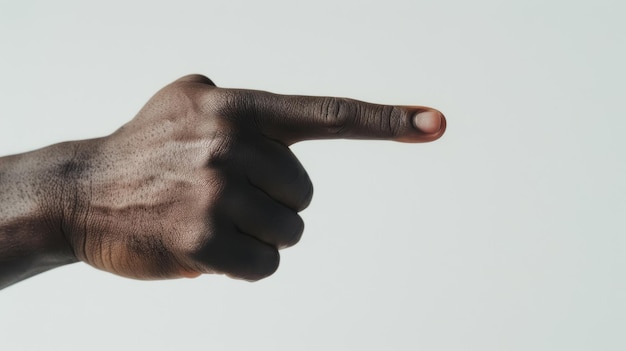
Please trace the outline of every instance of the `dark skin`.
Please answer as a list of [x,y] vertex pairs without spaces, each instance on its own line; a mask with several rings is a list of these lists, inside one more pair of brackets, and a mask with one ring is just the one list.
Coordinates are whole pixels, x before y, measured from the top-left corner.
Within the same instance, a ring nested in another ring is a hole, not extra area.
[[216,273],[252,281],[272,275],[279,265],[279,250],[297,244],[305,226],[298,213],[309,205],[314,190],[307,173],[288,147],[299,141],[330,138],[379,139],[418,143],[434,141],[444,133],[446,124],[442,114],[432,108],[413,106],[386,106],[339,98],[278,95],[260,91],[218,88],[205,76],[190,75],[173,82],[153,96],[135,118],[111,135],[97,139],[62,143],[32,152],[0,158],[0,288],[61,265],[82,261],[102,270],[134,279],[162,279],[192,277],[207,273]]

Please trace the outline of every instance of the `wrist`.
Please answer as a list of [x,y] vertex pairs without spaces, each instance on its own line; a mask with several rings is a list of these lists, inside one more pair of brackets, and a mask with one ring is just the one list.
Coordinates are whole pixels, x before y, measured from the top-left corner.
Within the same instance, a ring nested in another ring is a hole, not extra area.
[[0,158],[0,288],[44,271],[77,261],[73,248],[66,234],[68,218],[72,218],[85,200],[81,197],[83,180],[90,160],[85,151],[92,141],[80,141],[59,144],[31,152]]

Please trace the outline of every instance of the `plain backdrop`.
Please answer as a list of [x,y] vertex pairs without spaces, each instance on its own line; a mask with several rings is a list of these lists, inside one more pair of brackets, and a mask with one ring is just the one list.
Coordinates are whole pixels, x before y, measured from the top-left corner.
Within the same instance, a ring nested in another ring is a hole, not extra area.
[[130,120],[154,92],[185,73],[204,73],[221,86],[267,90],[279,93],[344,96],[378,103],[434,106],[448,117],[447,135],[435,143],[416,145],[376,141],[316,141],[297,144],[292,148],[309,172],[316,190],[312,205],[302,214],[307,226],[301,243],[282,252],[281,266],[275,275],[254,284],[215,276],[160,282],[134,281],[104,273],[81,263],[56,269],[0,291],[0,349],[5,350],[513,350],[626,350],[626,5],[623,1],[486,1],[437,0],[337,1],[14,1],[0,0],[0,154],[24,152],[58,142],[104,136]]

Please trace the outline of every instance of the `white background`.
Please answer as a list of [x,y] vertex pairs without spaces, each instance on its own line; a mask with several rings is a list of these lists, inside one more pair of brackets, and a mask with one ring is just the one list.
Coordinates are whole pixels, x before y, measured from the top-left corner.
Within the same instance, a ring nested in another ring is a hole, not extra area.
[[434,106],[448,117],[448,133],[436,143],[417,145],[361,141],[325,141],[297,144],[293,148],[314,181],[316,192],[312,205],[303,214],[307,226],[301,243],[283,252],[280,270],[268,279],[252,284],[214,276],[162,282],[131,281],[77,263],[41,275],[0,291],[0,350],[495,350],[626,350],[626,20],[624,1],[439,1],[223,1],[173,2],[0,1],[0,154],[18,153],[58,142],[107,135],[129,120],[156,90],[185,73],[204,73],[221,86],[260,89],[283,93],[343,96],[380,103]]

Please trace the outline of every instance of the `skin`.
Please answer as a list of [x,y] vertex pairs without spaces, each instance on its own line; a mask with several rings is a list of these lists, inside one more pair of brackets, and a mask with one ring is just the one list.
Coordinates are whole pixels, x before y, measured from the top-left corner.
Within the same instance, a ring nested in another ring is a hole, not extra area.
[[0,289],[52,268],[79,261],[121,276],[138,279],[162,279],[192,277],[208,273],[225,274],[234,278],[254,281],[271,275],[279,266],[279,250],[296,244],[300,240],[304,226],[298,212],[308,207],[314,190],[307,173],[288,147],[299,141],[330,138],[381,139],[417,143],[434,141],[444,133],[446,124],[443,114],[431,108],[415,106],[386,106],[339,98],[278,95],[260,91],[218,88],[205,76],[191,75],[177,80],[154,95],[135,118],[111,135],[102,138],[63,143],[27,153],[0,158]]

